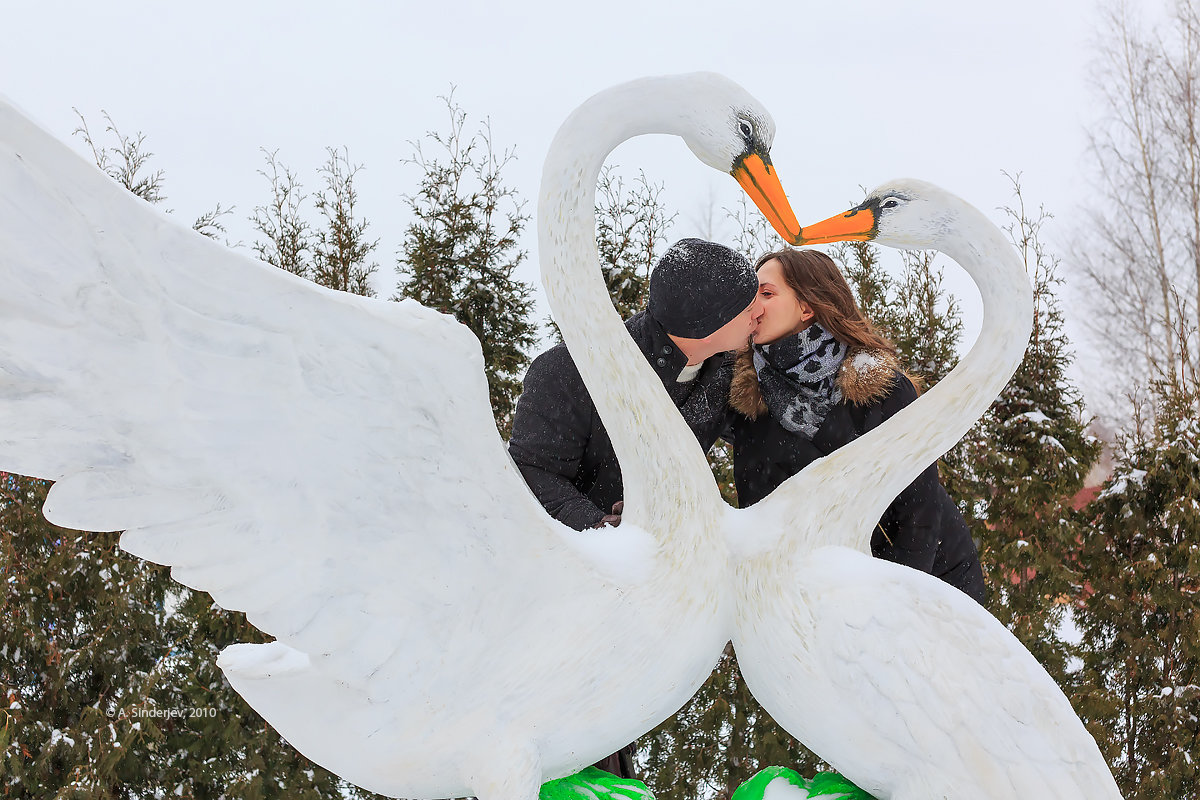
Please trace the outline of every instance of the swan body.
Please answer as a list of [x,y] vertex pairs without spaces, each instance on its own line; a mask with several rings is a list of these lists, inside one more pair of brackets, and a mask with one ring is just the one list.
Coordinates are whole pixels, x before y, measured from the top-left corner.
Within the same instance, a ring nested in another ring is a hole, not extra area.
[[[382,302],[323,289],[185,230],[102,174],[5,102],[0,107],[0,469],[56,481],[44,510],[53,523],[86,530],[124,530],[122,548],[172,568],[172,575],[277,638],[269,644],[234,644],[218,660],[232,685],[302,754],[366,789],[399,797],[535,798],[544,779],[567,775],[624,745],[668,717],[700,686],[719,657],[731,628],[726,555],[718,534],[723,506],[696,442],[602,293],[592,222],[595,181],[606,153],[629,136],[658,131],[682,135],[698,157],[750,184],[768,173],[771,118],[744,90],[720,76],[702,74],[640,81],[598,94],[572,115],[550,148],[539,203],[543,267],[549,300],[626,470],[627,513],[620,530],[582,535],[550,519],[525,486],[493,425],[479,343],[465,327],[412,301]],[[649,491],[644,483],[666,470],[679,478]]]
[[966,202],[926,182],[902,179],[874,190],[857,209],[801,231],[803,243],[869,238],[891,247],[940,249],[965,268],[981,289],[985,323],[975,346],[946,378],[881,426],[806,468],[737,520],[738,563],[734,644],[747,685],[775,720],[854,783],[879,798],[903,800],[1054,797],[1058,800],[1121,797],[1102,755],[1059,688],[1018,639],[968,596],[926,573],[870,557],[870,532],[892,499],[925,468],[953,446],[990,404],[1020,363],[1032,324],[1032,293],[1021,261],[996,227]]

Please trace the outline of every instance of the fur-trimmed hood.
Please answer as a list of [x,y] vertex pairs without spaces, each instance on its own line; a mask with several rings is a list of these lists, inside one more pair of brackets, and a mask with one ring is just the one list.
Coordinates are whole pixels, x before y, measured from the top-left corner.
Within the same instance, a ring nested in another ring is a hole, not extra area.
[[[848,352],[839,371],[837,381],[845,402],[862,406],[882,400],[894,386],[897,374],[901,372],[899,362],[896,356],[886,351],[852,347]],[[737,353],[730,393],[730,406],[752,420],[770,412],[762,396],[750,347]]]

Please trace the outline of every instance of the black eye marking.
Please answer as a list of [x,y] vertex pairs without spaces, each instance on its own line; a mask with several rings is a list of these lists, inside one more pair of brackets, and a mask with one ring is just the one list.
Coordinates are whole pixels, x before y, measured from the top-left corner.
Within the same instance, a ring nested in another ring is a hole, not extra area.
[[750,139],[753,137],[754,130],[752,124],[745,120],[739,120],[739,129],[741,133],[745,138]]

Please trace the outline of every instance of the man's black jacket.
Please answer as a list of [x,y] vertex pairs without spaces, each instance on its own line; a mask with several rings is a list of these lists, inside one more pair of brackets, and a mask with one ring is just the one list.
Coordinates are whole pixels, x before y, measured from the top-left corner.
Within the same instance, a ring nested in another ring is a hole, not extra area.
[[[509,452],[535,495],[552,516],[578,531],[596,525],[622,497],[621,474],[610,439],[580,375],[566,347],[561,344],[536,357],[525,376],[523,392],[516,407]],[[708,359],[693,380],[681,383],[676,380],[688,360],[649,313],[640,312],[625,322],[631,336],[648,360],[705,452],[717,440],[731,415],[727,405],[732,371],[732,354],[721,354]]]

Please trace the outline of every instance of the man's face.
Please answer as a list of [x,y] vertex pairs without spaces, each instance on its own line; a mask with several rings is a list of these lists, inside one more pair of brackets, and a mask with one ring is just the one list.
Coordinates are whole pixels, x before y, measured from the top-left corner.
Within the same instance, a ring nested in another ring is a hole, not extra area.
[[713,354],[743,348],[757,328],[760,319],[763,313],[763,309],[761,297],[756,295],[752,303],[737,316],[713,333],[701,340]]

